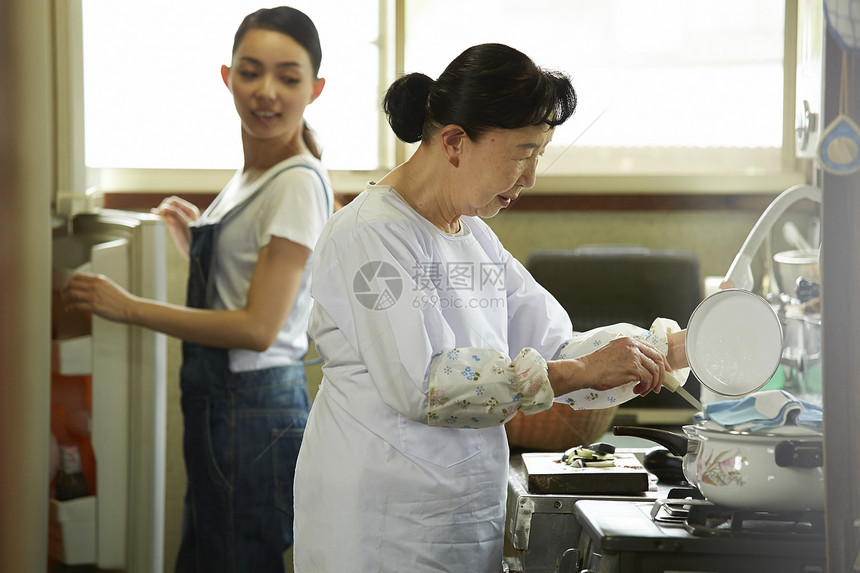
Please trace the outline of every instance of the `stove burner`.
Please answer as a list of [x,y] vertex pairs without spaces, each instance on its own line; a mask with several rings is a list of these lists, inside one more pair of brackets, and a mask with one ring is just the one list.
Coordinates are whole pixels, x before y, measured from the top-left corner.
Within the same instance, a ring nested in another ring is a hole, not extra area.
[[676,487],[669,490],[667,494],[667,498],[672,499],[682,499],[689,498],[702,500],[704,497],[698,489],[694,487]]
[[684,526],[691,534],[699,536],[737,536],[742,535],[777,536],[791,535],[824,537],[825,524],[823,511],[774,512],[738,510],[711,505],[697,505],[689,507]]
[[718,506],[704,499],[696,488],[674,488],[668,492],[667,497],[656,500],[651,507],[650,516],[654,522],[664,526],[683,528],[697,537],[719,536],[779,536],[792,535],[824,538],[825,524],[823,511],[768,512],[764,511],[739,510]]
[[664,525],[678,527],[683,527],[685,523],[690,507],[701,504],[708,505],[713,505],[705,500],[697,488],[689,487],[678,487],[670,489],[666,498],[656,500],[653,505],[650,512],[651,519],[656,522]]

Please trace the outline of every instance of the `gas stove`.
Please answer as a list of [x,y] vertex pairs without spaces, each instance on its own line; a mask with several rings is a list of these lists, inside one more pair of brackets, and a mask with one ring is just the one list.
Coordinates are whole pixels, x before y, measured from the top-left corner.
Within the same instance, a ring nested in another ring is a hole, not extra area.
[[682,492],[673,491],[666,497],[647,502],[583,500],[576,503],[574,514],[582,529],[576,549],[567,552],[557,571],[587,573],[635,573],[639,572],[712,573],[825,573],[825,557],[824,512],[798,512],[784,513],[741,511],[715,506],[687,490]]

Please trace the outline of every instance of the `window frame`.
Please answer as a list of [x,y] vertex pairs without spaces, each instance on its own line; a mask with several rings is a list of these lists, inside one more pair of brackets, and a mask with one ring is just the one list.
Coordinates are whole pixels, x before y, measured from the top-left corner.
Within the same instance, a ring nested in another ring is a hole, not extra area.
[[[67,49],[57,49],[58,84],[57,89],[57,123],[58,194],[73,194],[87,187],[87,181],[99,181],[94,194],[139,192],[210,193],[220,190],[234,173],[235,169],[168,169],[90,168],[82,167],[83,140],[82,80],[76,70],[82,70],[82,61],[64,54],[82,54],[80,4],[70,2],[57,13],[56,45]],[[780,172],[755,175],[698,175],[597,175],[539,176],[530,193],[542,195],[613,194],[750,194],[777,193],[791,186],[805,181],[809,161],[795,156],[794,122],[797,55],[797,0],[785,0],[785,25],[783,91],[783,130]],[[406,0],[380,0],[380,63],[379,94],[383,93],[388,84],[404,70],[404,48]],[[329,170],[336,194],[351,195],[361,192],[368,181],[376,180],[388,172],[387,168],[367,171]],[[384,116],[379,113],[379,158],[392,167],[406,160],[413,147],[397,140],[391,133]]]

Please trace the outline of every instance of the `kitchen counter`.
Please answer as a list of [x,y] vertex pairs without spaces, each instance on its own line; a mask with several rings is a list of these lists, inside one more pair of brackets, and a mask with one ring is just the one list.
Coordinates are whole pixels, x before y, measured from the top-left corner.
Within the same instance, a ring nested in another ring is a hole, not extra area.
[[[526,573],[556,573],[559,560],[565,552],[576,548],[580,535],[581,527],[574,516],[574,504],[583,499],[651,502],[667,495],[672,486],[658,483],[655,476],[649,481],[649,490],[637,494],[587,495],[535,494],[528,491],[525,468],[520,453],[511,456],[508,480],[505,543],[505,554],[512,572],[519,571]],[[633,453],[641,462],[644,455],[654,444],[648,442],[651,446],[644,448],[617,448],[618,453]],[[611,442],[617,442],[619,437],[613,436]]]

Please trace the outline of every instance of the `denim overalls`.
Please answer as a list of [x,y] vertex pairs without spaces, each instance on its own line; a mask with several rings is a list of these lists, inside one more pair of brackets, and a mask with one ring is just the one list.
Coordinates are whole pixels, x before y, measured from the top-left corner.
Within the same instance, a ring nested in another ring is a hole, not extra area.
[[[292,544],[293,482],[296,461],[310,405],[303,365],[299,363],[254,371],[231,373],[229,366],[229,350],[183,342],[183,362],[180,375],[184,421],[184,451],[187,479],[181,542],[176,568],[176,573],[263,573],[284,571],[282,554]],[[221,227],[248,205],[274,177],[287,169],[306,166],[294,165],[272,175],[255,193],[229,212],[217,223],[192,228],[187,305],[194,308],[212,308],[217,239]]]

